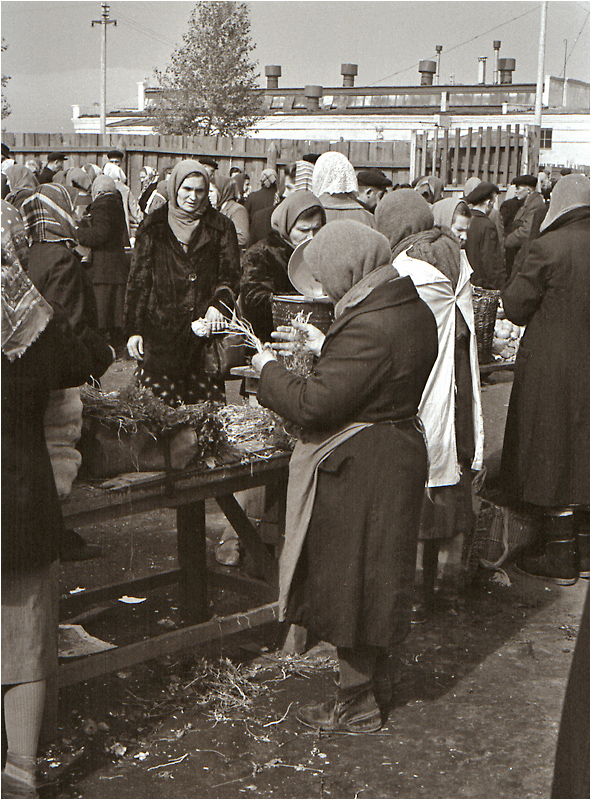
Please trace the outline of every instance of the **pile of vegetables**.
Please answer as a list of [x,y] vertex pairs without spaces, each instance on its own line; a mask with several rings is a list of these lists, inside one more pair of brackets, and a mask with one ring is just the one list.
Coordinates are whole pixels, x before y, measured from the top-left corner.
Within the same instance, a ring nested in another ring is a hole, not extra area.
[[499,306],[495,327],[492,346],[493,354],[497,359],[506,360],[512,360],[515,358],[521,337],[525,328],[516,325],[506,318],[501,304]]

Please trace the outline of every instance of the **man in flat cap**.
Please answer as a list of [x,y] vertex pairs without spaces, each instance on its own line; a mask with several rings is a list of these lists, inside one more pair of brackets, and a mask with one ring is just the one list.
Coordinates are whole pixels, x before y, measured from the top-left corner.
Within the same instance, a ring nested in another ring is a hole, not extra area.
[[41,171],[38,177],[39,184],[49,183],[53,182],[54,177],[56,174],[64,169],[64,163],[67,157],[63,152],[53,152],[48,155],[46,165]]
[[108,161],[115,163],[117,166],[121,166],[124,158],[124,154],[121,150],[117,149],[112,149],[107,153],[107,157]]
[[210,183],[215,183],[215,172],[219,166],[217,161],[213,157],[205,155],[196,156],[196,160],[205,167],[206,171],[208,172]]
[[7,168],[16,164],[13,158],[12,153],[9,147],[5,143],[1,143],[1,166],[2,172]]
[[523,204],[516,214],[512,222],[506,229],[505,245],[506,249],[506,272],[508,279],[513,269],[513,263],[517,254],[521,247],[539,234],[539,228],[547,210],[543,197],[537,190],[537,177],[533,175],[522,175],[513,179],[512,184],[516,186],[516,191],[515,195],[517,199],[523,200]]
[[374,168],[373,169],[361,170],[357,175],[359,189],[358,202],[367,210],[373,214],[378,203],[384,195],[388,187],[392,187],[392,182],[380,169]]
[[497,227],[489,217],[499,190],[495,184],[483,181],[474,188],[464,199],[472,209],[472,220],[468,230],[465,251],[473,271],[471,278],[472,284],[487,289],[501,290],[505,283],[505,268],[502,247]]

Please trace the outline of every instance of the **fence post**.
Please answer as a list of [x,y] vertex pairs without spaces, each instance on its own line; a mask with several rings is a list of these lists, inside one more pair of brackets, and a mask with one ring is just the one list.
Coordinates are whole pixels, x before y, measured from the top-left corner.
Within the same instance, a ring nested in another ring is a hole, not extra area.
[[279,154],[275,142],[272,142],[267,152],[266,163],[266,168],[276,170],[277,160]]
[[412,129],[411,133],[410,148],[409,182],[412,183],[417,176],[417,131]]

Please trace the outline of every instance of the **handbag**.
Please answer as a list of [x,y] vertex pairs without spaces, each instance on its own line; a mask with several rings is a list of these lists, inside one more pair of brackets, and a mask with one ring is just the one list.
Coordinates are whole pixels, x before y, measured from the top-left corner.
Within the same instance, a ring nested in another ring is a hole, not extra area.
[[203,369],[205,373],[219,377],[224,380],[230,379],[232,368],[247,365],[247,348],[241,334],[227,333],[212,336],[205,345],[203,357]]

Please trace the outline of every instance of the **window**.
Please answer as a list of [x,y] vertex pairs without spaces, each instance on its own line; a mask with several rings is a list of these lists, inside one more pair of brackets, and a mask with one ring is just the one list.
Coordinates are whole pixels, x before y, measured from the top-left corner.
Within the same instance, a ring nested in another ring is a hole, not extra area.
[[552,149],[552,129],[541,129],[540,134],[540,149]]
[[272,96],[270,106],[271,109],[282,109],[284,105],[285,101],[285,96]]

